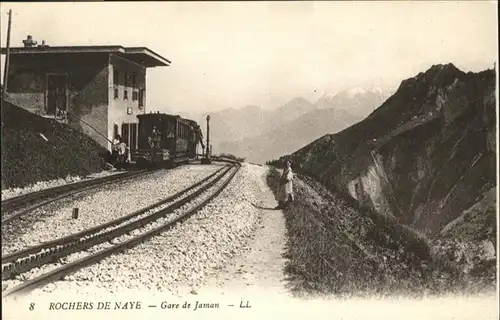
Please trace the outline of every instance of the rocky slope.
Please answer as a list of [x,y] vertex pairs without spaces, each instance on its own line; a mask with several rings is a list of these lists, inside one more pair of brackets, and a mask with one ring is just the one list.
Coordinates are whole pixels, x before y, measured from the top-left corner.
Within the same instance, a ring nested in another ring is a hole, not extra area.
[[78,176],[86,176],[104,169],[104,161],[107,151],[98,145],[94,140],[87,136],[53,120],[44,118],[31,113],[6,101],[2,101],[1,105],[2,119],[1,125],[2,141],[2,188],[21,187],[41,181],[63,178],[69,175]]
[[[309,144],[291,155],[292,162],[303,171],[311,174],[327,186],[346,194],[382,213],[431,237],[453,230],[465,225],[456,220],[463,215],[462,221],[471,215],[483,217],[473,220],[485,222],[480,226],[474,225],[473,238],[487,238],[495,245],[496,226],[493,222],[495,196],[488,197],[489,192],[496,195],[495,184],[496,169],[495,164],[495,72],[491,70],[475,73],[464,73],[451,64],[433,66],[428,70],[402,82],[396,93],[364,120],[336,134],[326,135]],[[481,201],[481,206],[473,206]],[[453,228],[448,225],[454,221]]]

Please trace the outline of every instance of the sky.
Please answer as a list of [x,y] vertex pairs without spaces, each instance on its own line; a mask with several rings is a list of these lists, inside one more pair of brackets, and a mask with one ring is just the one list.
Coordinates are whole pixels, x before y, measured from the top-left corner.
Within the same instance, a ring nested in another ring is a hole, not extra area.
[[[434,64],[451,62],[464,71],[479,71],[493,67],[497,57],[497,1],[393,2],[335,2],[331,1],[313,2],[141,2],[106,3],[98,2],[68,3],[1,3],[1,47],[6,45],[7,11],[13,9],[11,46],[22,46],[22,41],[30,33],[36,41],[45,40],[48,45],[106,45],[145,46],[172,61],[171,66],[147,69],[147,105],[149,110],[202,112],[256,105],[266,108],[275,108],[298,96],[314,102],[324,94],[349,88],[370,86],[397,87],[401,81],[428,69]],[[3,76],[4,58],[2,54],[1,67]]]

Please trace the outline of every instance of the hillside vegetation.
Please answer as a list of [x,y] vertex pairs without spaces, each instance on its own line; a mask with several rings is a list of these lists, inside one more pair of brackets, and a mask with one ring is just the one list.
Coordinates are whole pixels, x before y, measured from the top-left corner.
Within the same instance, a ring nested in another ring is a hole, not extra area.
[[[300,296],[304,295],[369,296],[396,296],[400,295],[418,297],[448,293],[475,292],[487,292],[495,289],[495,274],[490,268],[487,272],[480,264],[468,272],[463,272],[463,263],[455,259],[455,252],[450,252],[444,247],[434,248],[426,237],[369,208],[360,206],[354,200],[340,193],[333,193],[314,180],[304,175],[299,175],[295,182],[295,202],[288,208],[284,209],[288,240],[286,248],[287,262],[286,271],[293,292]],[[272,169],[267,177],[267,181],[272,190],[277,194],[279,177],[279,171]]]
[[[369,205],[378,211],[388,215],[429,235],[436,235],[449,223],[458,218],[461,214],[483,198],[485,193],[495,187],[496,170],[495,165],[495,72],[490,70],[479,73],[464,73],[450,64],[434,66],[427,71],[403,82],[396,93],[364,120],[334,135],[326,135],[290,155],[291,160],[304,171],[311,174],[328,187],[346,192],[359,201]],[[490,237],[493,242],[494,232]]]
[[347,196],[357,203],[396,223],[422,235],[431,249],[448,253],[464,273],[477,272],[484,274],[496,274],[496,188],[495,103],[495,71],[491,70],[475,73],[464,73],[451,64],[433,66],[428,70],[402,82],[396,93],[392,96],[364,120],[336,134],[325,135],[293,153],[268,163],[281,166],[285,159],[291,159],[296,170],[311,176],[333,192]]
[[[1,127],[2,137],[1,153],[2,157],[2,189],[16,187],[23,187],[41,181],[63,178],[69,175],[78,176],[85,176],[92,173],[101,171],[105,164],[103,158],[108,152],[89,137],[61,123],[35,115],[6,101],[2,101],[1,107],[2,115]],[[42,134],[47,140],[43,139]]]

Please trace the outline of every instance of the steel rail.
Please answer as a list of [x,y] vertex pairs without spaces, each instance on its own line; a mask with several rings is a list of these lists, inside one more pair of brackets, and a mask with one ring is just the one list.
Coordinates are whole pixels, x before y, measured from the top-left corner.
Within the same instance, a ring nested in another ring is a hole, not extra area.
[[237,169],[231,173],[228,179],[211,195],[201,203],[176,218],[157,227],[140,235],[136,236],[121,243],[92,254],[63,266],[57,268],[35,278],[28,280],[21,284],[2,292],[2,296],[6,297],[16,293],[22,293],[32,290],[52,281],[60,279],[65,276],[97,262],[115,253],[122,252],[135,246],[146,240],[163,232],[169,229],[176,224],[185,220],[205,206],[222,192],[232,180],[242,165],[238,165],[233,166]]
[[[84,250],[97,244],[111,240],[116,237],[130,232],[134,229],[139,228],[161,217],[160,212],[164,214],[172,212],[192,199],[199,195],[219,181],[231,168],[229,165],[216,171],[208,177],[181,191],[148,207],[111,221],[69,236],[40,244],[40,245],[9,254],[2,258],[2,264],[10,261],[19,260],[2,268],[2,280],[10,279],[14,276],[51,262],[78,251]],[[208,181],[223,170],[223,172],[217,178],[211,181],[197,191],[161,210],[145,216],[137,220],[133,220],[117,228],[109,230],[113,226],[119,225],[128,220],[146,213],[151,210],[166,203],[170,202],[188,192]],[[28,255],[35,252],[39,254],[30,256]]]
[[103,229],[118,225],[129,219],[142,214],[158,206],[171,201],[185,193],[193,189],[207,181],[223,170],[223,167],[196,183],[178,192],[149,206],[126,215],[79,232],[57,239],[44,242],[34,246],[29,246],[28,248],[13,252],[8,254],[2,255],[1,260],[2,264],[8,263],[27,255],[41,251],[46,248],[77,240],[80,238],[87,236]]
[[[12,220],[50,203],[70,196],[75,194],[106,185],[119,182],[139,176],[152,171],[146,170],[142,170],[138,171],[133,171],[109,176],[105,177],[81,181],[38,191],[1,201],[2,218],[1,222],[6,223]],[[11,214],[7,213],[20,209],[22,209]]]

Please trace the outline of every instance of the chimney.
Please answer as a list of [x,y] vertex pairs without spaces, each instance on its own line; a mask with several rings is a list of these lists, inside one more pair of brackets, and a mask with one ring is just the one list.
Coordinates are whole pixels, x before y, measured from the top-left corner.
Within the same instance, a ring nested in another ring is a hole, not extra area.
[[27,35],[27,39],[22,41],[23,43],[25,48],[29,48],[33,47],[38,43],[35,41],[33,41],[32,35]]

